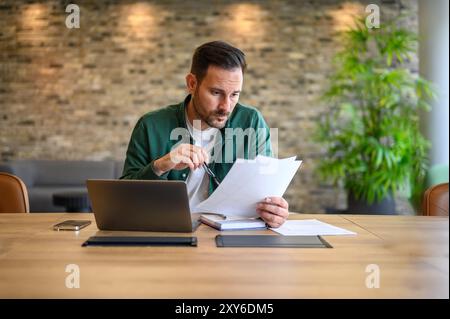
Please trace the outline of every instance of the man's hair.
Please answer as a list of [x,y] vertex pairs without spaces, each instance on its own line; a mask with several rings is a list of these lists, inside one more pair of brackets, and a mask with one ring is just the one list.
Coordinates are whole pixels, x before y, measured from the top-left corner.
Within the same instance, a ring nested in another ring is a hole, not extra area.
[[216,66],[227,70],[231,70],[237,68],[241,68],[242,72],[244,73],[247,66],[245,59],[245,54],[240,50],[223,41],[214,41],[203,44],[196,49],[192,58],[191,73],[195,75],[200,84],[206,74],[207,70],[210,65]]

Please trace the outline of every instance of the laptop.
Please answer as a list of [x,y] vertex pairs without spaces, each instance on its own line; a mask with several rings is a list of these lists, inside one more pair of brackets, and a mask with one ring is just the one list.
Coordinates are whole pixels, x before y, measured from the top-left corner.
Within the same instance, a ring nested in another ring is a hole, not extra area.
[[87,184],[88,191],[98,229],[103,230],[138,231],[173,232],[194,232],[200,223],[197,217],[193,218],[190,212],[186,183],[182,181],[129,180],[114,180],[88,179]]

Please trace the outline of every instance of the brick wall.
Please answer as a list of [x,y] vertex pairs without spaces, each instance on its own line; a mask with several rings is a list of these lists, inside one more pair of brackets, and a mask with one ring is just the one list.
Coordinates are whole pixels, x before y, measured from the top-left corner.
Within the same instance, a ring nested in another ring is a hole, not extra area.
[[[340,47],[340,42],[336,34],[350,22],[352,14],[364,13],[365,6],[370,3],[379,3],[383,19],[408,11],[413,12],[407,23],[412,29],[417,30],[417,1],[265,1],[174,1],[162,0],[145,2],[129,1],[72,1],[81,8],[81,27],[77,29],[66,29],[65,1],[32,2],[28,1],[1,1],[0,7],[0,160],[37,158],[56,159],[123,159],[132,128],[142,114],[169,104],[180,102],[186,94],[184,78],[189,69],[192,52],[199,45],[209,40],[223,39],[241,48],[247,55],[249,70],[245,77],[241,102],[261,109],[270,127],[279,128],[279,157],[295,155],[304,160],[304,165],[290,186],[286,195],[292,210],[304,212],[323,212],[326,206],[338,206],[343,204],[343,193],[320,183],[314,173],[316,162],[324,153],[312,140],[311,135],[319,114],[327,109],[318,99],[325,88],[327,78],[332,70],[331,59]],[[404,203],[399,206],[399,212],[407,212],[410,208]],[[411,62],[411,68],[417,69],[417,61]]]

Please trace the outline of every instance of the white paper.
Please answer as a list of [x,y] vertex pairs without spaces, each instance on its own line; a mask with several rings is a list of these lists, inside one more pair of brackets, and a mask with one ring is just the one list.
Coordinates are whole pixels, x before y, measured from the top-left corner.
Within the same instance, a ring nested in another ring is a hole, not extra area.
[[303,161],[296,161],[294,157],[283,159],[279,159],[258,155],[255,160],[246,160],[240,159],[236,161],[224,179],[210,197],[197,206],[197,212],[206,212],[219,213],[228,216],[237,216],[250,218],[259,216],[256,211],[256,205],[266,197],[271,196],[276,196],[281,197],[285,192],[296,172]]
[[299,236],[303,235],[307,236],[308,235],[312,236],[319,235],[356,235],[356,233],[348,230],[325,223],[315,219],[308,219],[306,220],[290,220],[286,221],[283,225],[278,228],[272,228],[270,229],[283,235],[295,235]]

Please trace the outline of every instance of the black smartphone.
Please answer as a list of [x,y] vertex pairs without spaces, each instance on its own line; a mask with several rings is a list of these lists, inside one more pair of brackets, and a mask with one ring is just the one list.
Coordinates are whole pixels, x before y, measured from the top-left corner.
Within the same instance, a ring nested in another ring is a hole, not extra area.
[[66,221],[59,223],[53,226],[53,229],[56,230],[66,230],[77,231],[91,224],[91,221],[87,220],[66,220]]

